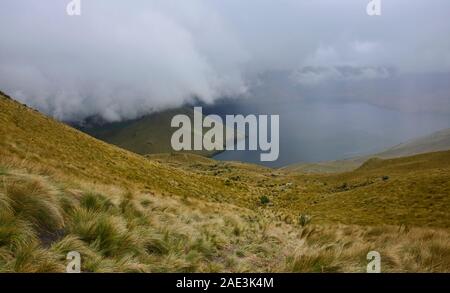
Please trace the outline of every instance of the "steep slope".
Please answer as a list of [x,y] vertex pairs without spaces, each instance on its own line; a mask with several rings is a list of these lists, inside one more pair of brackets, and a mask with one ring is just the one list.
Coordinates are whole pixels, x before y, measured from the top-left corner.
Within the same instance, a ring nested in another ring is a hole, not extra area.
[[[375,173],[362,168],[349,173],[324,175],[297,175],[293,173],[273,170],[254,165],[238,163],[220,162],[193,155],[185,154],[159,155],[146,158],[107,144],[45,116],[10,99],[1,97],[0,102],[0,121],[2,125],[0,132],[0,163],[6,166],[20,164],[30,170],[53,174],[72,181],[87,181],[99,184],[111,184],[126,189],[201,199],[221,203],[228,203],[251,209],[264,208],[264,204],[269,200],[268,208],[280,218],[295,220],[301,213],[314,214],[316,222],[334,222],[358,224],[400,224],[404,219],[402,214],[397,213],[397,205],[413,214],[418,213],[420,217],[409,219],[416,225],[446,227],[450,226],[450,217],[442,214],[447,212],[448,197],[449,167],[448,152],[433,153],[401,159],[410,167],[405,169],[401,165],[390,167],[391,162],[399,159],[383,161]],[[408,206],[402,201],[398,201],[392,206],[383,205],[382,197],[397,198],[402,194],[414,194],[414,200],[425,205],[434,204],[432,208]],[[364,201],[373,197],[381,200],[377,206],[364,205]],[[343,195],[352,195],[346,201],[345,205],[337,204]],[[384,176],[392,176],[395,180],[384,181],[380,179]],[[440,193],[438,197],[430,197],[429,190]],[[348,186],[360,186],[364,187],[347,190]]]
[[[236,201],[241,197],[236,197],[235,191],[226,186],[225,179],[219,180],[212,176],[207,176],[200,174],[192,174],[181,169],[171,167],[108,144],[89,136],[66,125],[58,122],[3,96],[0,99],[0,122],[2,126],[0,130],[0,162],[8,163],[9,161],[22,162],[29,167],[33,166],[45,169],[65,177],[94,181],[105,184],[114,184],[128,188],[148,190],[157,193],[169,193],[183,196],[207,198],[216,197],[223,201],[231,200]],[[256,177],[270,176],[270,170],[265,173],[254,173]]]
[[[130,121],[109,123],[98,125],[95,124],[79,128],[80,130],[89,134],[101,140],[142,155],[149,154],[172,152],[171,143],[171,135],[173,131],[170,126],[171,118],[178,114],[185,114],[193,120],[193,110],[188,108],[179,108],[155,113]],[[205,156],[212,156],[214,152],[203,151],[193,152]]]
[[[171,127],[171,121],[174,116],[180,114],[188,116],[194,122],[194,108],[182,107],[153,113],[137,119],[128,121],[100,124],[96,123],[92,123],[82,127],[77,127],[82,131],[101,140],[142,155],[165,153],[170,153],[174,152],[171,143],[171,137],[175,129]],[[186,152],[204,156],[209,158],[221,151],[206,151],[208,150],[196,151],[186,151]],[[242,140],[243,134],[237,134],[236,137]],[[200,135],[192,130],[192,137]],[[229,138],[224,136],[224,141]]]
[[363,156],[341,160],[312,163],[305,163],[295,164],[282,168],[285,170],[296,172],[311,173],[333,173],[350,171],[356,169],[369,159],[375,157],[384,159],[410,156],[423,153],[450,150],[450,129],[445,129],[426,136],[415,139],[409,141],[395,146],[378,153],[371,155]]
[[64,271],[66,252],[74,250],[81,252],[83,257],[83,271],[105,272],[134,271],[142,272],[169,271],[305,271],[310,272],[339,271],[365,271],[367,251],[377,249],[387,261],[383,271],[450,271],[449,194],[450,152],[440,152],[389,160],[372,160],[353,172],[327,175],[298,175],[247,164],[220,162],[190,154],[152,155],[146,158],[103,142],[56,121],[1,95],[0,100],[0,202],[0,272],[33,272]]

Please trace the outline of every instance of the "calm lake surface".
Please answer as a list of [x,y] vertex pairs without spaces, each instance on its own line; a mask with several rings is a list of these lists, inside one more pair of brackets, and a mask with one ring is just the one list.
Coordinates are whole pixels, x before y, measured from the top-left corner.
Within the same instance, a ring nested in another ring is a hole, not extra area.
[[268,102],[262,103],[252,100],[241,100],[243,101],[225,102],[217,105],[204,108],[204,114],[217,114],[221,116],[240,114],[244,115],[253,114],[280,114],[280,152],[278,160],[273,162],[260,162],[260,151],[226,151],[213,157],[219,160],[233,160],[261,164],[272,167],[279,167],[300,162],[312,162],[341,159],[377,152],[402,142],[446,128],[450,128],[450,117],[446,115],[407,113],[362,103],[342,103],[304,102],[286,103]]

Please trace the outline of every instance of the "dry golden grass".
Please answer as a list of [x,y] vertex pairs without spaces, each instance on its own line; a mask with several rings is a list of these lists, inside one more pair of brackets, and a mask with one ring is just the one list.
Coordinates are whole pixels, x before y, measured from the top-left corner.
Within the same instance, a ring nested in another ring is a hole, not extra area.
[[[94,193],[92,185],[64,184],[51,177],[10,170],[1,176],[3,184],[0,190],[0,272],[64,272],[66,263],[66,254],[70,251],[78,251],[82,256],[82,271],[87,272],[305,272],[364,272],[367,264],[366,255],[371,250],[378,250],[382,257],[382,271],[387,272],[450,272],[450,232],[441,229],[397,227],[393,226],[320,225],[295,223],[289,224],[276,218],[270,211],[263,207],[256,211],[225,204],[209,203],[201,200],[153,195],[148,193],[135,193],[106,186],[97,186]],[[22,182],[21,188],[17,188],[17,182]],[[33,202],[36,207],[26,206]]]
[[449,181],[450,151],[391,160],[372,160],[353,172],[323,175],[299,175],[247,164],[218,162],[185,154],[152,156],[145,158],[101,142],[4,97],[0,97],[0,242],[0,271],[13,272],[64,271],[67,251],[75,250],[83,254],[82,270],[89,272],[249,272],[285,271],[323,272],[328,271],[348,272],[365,271],[367,251],[374,250],[381,252],[383,271],[415,272],[450,271],[450,238],[448,229],[450,225],[450,192]]
[[274,205],[278,206],[278,210],[290,211],[294,210],[311,215],[314,223],[329,223],[337,222],[349,224],[370,225],[379,225],[383,224],[450,228],[450,216],[448,212],[450,208],[450,151],[425,154],[410,157],[386,160],[374,159],[367,162],[360,168],[352,172],[328,175],[298,175],[292,181],[296,185],[274,198]]
[[[89,182],[95,185],[101,184],[129,189],[134,191],[201,199],[214,202],[232,204],[252,209],[259,208],[261,204],[260,198],[267,197],[271,202],[265,206],[284,220],[294,221],[302,214],[312,216],[312,223],[336,223],[370,225],[410,225],[449,228],[450,224],[448,212],[450,208],[450,152],[440,152],[399,159],[383,160],[378,163],[372,160],[370,164],[350,173],[322,175],[299,175],[279,170],[273,170],[254,165],[216,161],[189,154],[156,155],[145,158],[99,141],[11,100],[0,97],[0,163],[6,167],[22,168],[35,174],[52,175],[70,182]],[[387,175],[389,180],[382,180]]]
[[303,246],[299,247],[297,255],[288,259],[287,271],[312,272],[364,272],[367,264],[366,256],[368,252],[375,250],[381,254],[382,272],[450,272],[450,266],[450,241],[448,231],[439,229],[419,228],[405,229],[404,227],[384,226],[375,227],[367,226],[340,225],[336,226],[318,225],[305,228],[302,239],[306,242]]

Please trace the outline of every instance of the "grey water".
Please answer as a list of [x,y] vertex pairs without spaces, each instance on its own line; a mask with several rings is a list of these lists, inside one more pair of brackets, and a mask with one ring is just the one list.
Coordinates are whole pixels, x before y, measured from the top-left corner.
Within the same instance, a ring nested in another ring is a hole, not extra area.
[[228,114],[233,115],[240,114],[244,115],[253,114],[278,114],[280,118],[280,151],[279,158],[272,162],[260,162],[260,151],[225,151],[215,156],[216,160],[239,161],[265,165],[271,167],[280,167],[295,163],[306,162],[313,162],[343,159],[361,155],[375,153],[392,146],[442,129],[450,127],[450,115],[431,113],[408,113],[372,105],[367,103],[340,103],[313,101],[301,101],[285,103],[274,101],[259,101],[254,99],[223,102],[203,109],[205,114],[217,114],[223,117]]

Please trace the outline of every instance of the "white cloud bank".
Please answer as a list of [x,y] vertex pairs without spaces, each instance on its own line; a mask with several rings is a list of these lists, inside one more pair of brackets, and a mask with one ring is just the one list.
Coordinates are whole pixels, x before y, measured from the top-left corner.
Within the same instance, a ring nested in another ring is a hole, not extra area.
[[2,0],[0,8],[0,89],[21,100],[59,119],[68,120],[79,120],[96,114],[110,121],[132,118],[155,110],[178,105],[196,98],[209,103],[222,96],[239,96],[245,93],[248,78],[267,70],[293,70],[300,82],[307,84],[325,82],[330,79],[383,78],[389,73],[385,68],[395,68],[400,72],[450,72],[450,29],[449,20],[450,2],[445,0],[417,1],[398,0],[384,2],[382,17],[368,17],[365,13],[366,2],[359,0],[334,1],[268,0],[157,0],[150,1],[82,0],[82,16],[69,18],[65,13],[68,0]]

